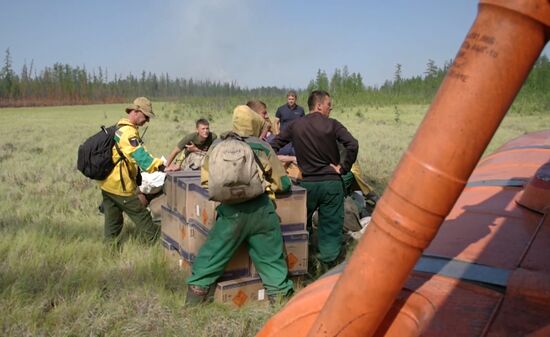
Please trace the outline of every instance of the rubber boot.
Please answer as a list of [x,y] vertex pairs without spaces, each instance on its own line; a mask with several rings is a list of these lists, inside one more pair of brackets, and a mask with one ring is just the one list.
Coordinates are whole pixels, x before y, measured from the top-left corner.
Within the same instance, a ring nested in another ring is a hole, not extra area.
[[322,275],[326,273],[341,263],[345,261],[346,256],[346,252],[347,250],[345,245],[344,244],[341,248],[339,255],[333,260],[328,262],[320,261],[321,276]]
[[186,298],[185,301],[185,305],[188,306],[193,306],[201,304],[205,302],[207,298],[210,288],[210,287],[206,288],[198,286],[192,285],[188,285]]
[[294,293],[294,289],[290,289],[286,294],[281,293],[268,295],[268,299],[269,303],[272,307],[278,305],[279,305],[291,298]]

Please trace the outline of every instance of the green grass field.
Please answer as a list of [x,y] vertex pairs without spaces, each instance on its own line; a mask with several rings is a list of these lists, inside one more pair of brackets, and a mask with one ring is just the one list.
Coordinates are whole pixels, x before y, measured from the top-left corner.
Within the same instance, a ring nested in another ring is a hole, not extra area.
[[[82,176],[76,169],[76,156],[78,145],[102,125],[111,125],[124,116],[123,105],[91,105],[41,108],[0,109],[0,335],[5,336],[252,336],[277,309],[261,304],[250,305],[238,311],[217,303],[198,308],[185,308],[183,304],[186,287],[182,273],[166,261],[161,246],[146,247],[132,239],[133,225],[127,220],[124,234],[130,238],[121,253],[112,253],[102,244],[103,216],[96,210],[101,198],[96,184]],[[376,108],[370,107],[340,107],[337,101],[332,116],[345,124],[360,142],[359,161],[367,178],[379,193],[383,191],[397,162],[413,136],[428,106],[406,105]],[[147,147],[154,156],[167,155],[181,137],[194,129],[194,120],[201,116],[210,117],[212,131],[219,133],[230,128],[230,113],[226,108],[217,113],[210,108],[180,103],[155,103],[158,118],[152,121],[144,139]],[[533,112],[526,115],[510,115],[505,118],[487,151],[492,151],[506,141],[530,131],[550,128],[550,119],[545,112]],[[269,110],[272,116],[276,107],[271,106]]]

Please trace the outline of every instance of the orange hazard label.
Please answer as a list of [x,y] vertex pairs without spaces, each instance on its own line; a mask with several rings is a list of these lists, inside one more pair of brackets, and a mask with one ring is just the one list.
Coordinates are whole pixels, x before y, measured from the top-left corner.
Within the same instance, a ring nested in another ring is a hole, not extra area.
[[234,297],[232,301],[236,306],[241,307],[247,300],[248,296],[241,290],[239,290],[235,297]]
[[294,254],[290,253],[287,256],[287,264],[289,269],[291,269],[295,266],[298,261],[298,259]]
[[202,224],[206,225],[207,224],[208,216],[208,215],[205,208],[203,208],[201,212],[201,216]]

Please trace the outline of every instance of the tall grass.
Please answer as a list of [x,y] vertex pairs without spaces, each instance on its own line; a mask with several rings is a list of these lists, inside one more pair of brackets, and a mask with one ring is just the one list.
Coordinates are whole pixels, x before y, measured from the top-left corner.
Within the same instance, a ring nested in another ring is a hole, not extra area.
[[[180,270],[166,261],[159,245],[147,246],[135,241],[133,224],[127,220],[123,234],[128,238],[121,252],[113,252],[102,245],[103,216],[96,210],[101,198],[95,183],[84,178],[75,168],[77,147],[86,138],[98,130],[99,125],[111,125],[124,115],[124,105],[103,105],[36,108],[0,109],[0,335],[5,336],[110,336],[133,335],[142,336],[253,336],[275,309],[262,304],[251,305],[241,310],[234,310],[223,305],[213,304],[200,308],[184,308],[185,279]],[[367,178],[379,193],[383,191],[394,168],[422,119],[427,106],[405,105],[383,107],[359,106],[345,106],[336,101],[332,116],[343,122],[360,142],[359,161]],[[211,129],[217,134],[230,128],[232,106],[242,102],[236,98],[229,101],[195,100],[154,104],[158,118],[152,120],[144,138],[147,148],[156,156],[167,155],[182,136],[194,129],[194,121],[199,117],[211,118]],[[489,148],[493,150],[507,140],[526,132],[550,127],[550,120],[544,112],[535,111],[522,116],[513,114],[506,117]],[[279,102],[268,99],[269,111],[272,116]]]

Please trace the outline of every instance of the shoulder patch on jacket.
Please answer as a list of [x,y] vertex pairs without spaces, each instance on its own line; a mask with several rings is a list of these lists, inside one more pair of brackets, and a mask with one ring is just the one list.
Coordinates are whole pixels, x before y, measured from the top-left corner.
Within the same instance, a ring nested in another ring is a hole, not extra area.
[[140,142],[139,138],[135,137],[133,137],[129,139],[129,143],[134,147],[135,147],[139,146]]

